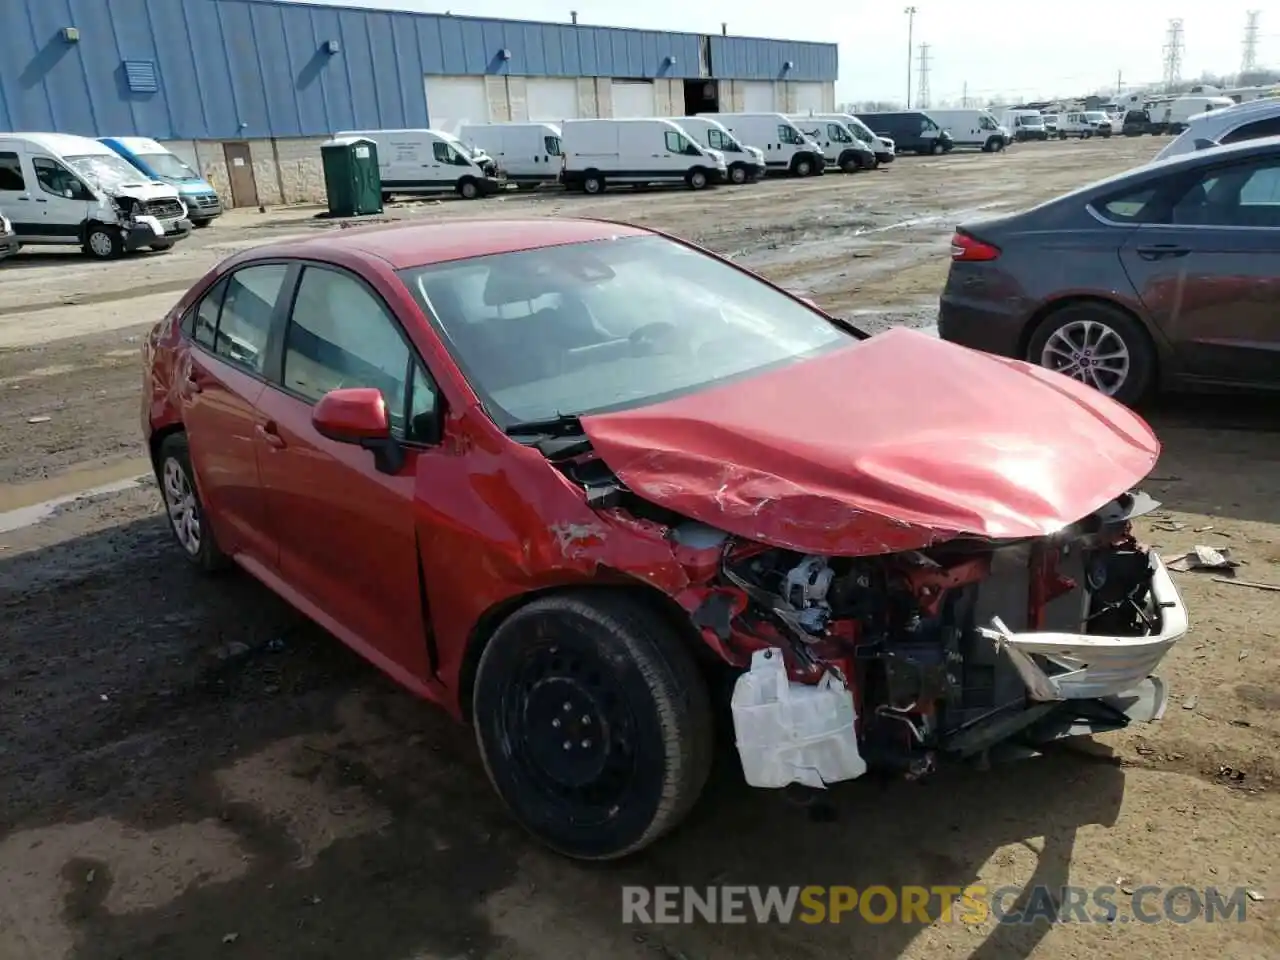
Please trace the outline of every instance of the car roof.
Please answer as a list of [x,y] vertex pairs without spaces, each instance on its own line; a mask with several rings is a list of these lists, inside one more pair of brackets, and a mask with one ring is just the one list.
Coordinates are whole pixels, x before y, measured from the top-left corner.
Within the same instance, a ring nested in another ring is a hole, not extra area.
[[278,257],[325,257],[344,252],[379,258],[396,270],[524,250],[632,236],[652,235],[651,231],[625,224],[597,220],[529,217],[521,219],[468,220],[449,219],[358,228],[253,249],[251,259]]

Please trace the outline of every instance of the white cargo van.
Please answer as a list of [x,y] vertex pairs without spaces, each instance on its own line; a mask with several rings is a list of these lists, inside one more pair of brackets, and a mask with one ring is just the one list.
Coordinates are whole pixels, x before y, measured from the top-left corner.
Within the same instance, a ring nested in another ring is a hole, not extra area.
[[560,127],[547,123],[496,123],[464,125],[459,128],[458,138],[473,148],[477,148],[495,161],[499,174],[522,190],[535,189],[538,185],[558,182],[561,166],[562,149]]
[[850,173],[865,169],[875,169],[879,163],[875,150],[858,138],[846,123],[835,119],[823,119],[793,115],[788,118],[796,124],[803,134],[819,145],[823,150],[826,164],[846,173]]
[[697,142],[722,153],[726,161],[729,182],[736,184],[756,181],[765,174],[766,169],[763,152],[758,147],[741,143],[722,123],[708,115],[669,117]]
[[1176,134],[1186,130],[1192,118],[1208,112],[1235,106],[1235,101],[1226,96],[1182,96],[1167,104],[1160,121],[1167,125],[1167,133]]
[[801,122],[832,120],[836,121],[847,127],[853,136],[872,150],[879,164],[891,163],[896,157],[896,145],[892,139],[886,136],[879,136],[872,132],[870,128],[858,118],[849,114],[833,113],[812,113],[807,116],[796,118]]
[[39,133],[0,133],[0,206],[12,222],[16,236],[23,245],[79,245],[87,255],[107,260],[138,249],[168,250],[192,231],[187,209],[174,186],[151,180],[109,147],[94,139],[72,135]]
[[564,159],[560,181],[568,188],[596,195],[615,183],[637,186],[653,183],[683,182],[694,190],[727,179],[727,167],[724,155],[713,149],[701,146],[675,122],[663,118],[567,119],[561,126]]
[[781,113],[718,113],[716,117],[739,141],[757,146],[763,151],[767,169],[772,172],[789,173],[798,176],[821,175],[825,169],[825,156],[821,147],[802,133],[796,124]]
[[473,150],[452,134],[432,129],[397,129],[344,131],[335,134],[335,139],[359,137],[371,140],[376,144],[384,203],[394,195],[424,195],[443,192],[455,192],[466,200],[493,194],[504,187],[493,159],[482,151]]
[[1011,140],[1009,131],[1001,125],[990,111],[985,109],[931,109],[929,113],[943,128],[948,130],[956,147],[975,147],[987,152],[996,152],[1004,149]]

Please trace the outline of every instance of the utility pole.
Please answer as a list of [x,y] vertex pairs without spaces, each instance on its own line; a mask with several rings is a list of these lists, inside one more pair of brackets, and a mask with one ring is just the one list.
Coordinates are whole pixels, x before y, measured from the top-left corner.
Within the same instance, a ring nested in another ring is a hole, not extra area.
[[965,81],[963,85],[962,100],[962,107],[967,108],[969,105],[969,100],[967,90],[967,81]]
[[912,83],[912,61],[914,54],[913,27],[914,23],[914,17],[917,12],[916,6],[906,6],[904,12],[908,18],[908,36],[907,79],[906,106],[909,110],[911,105]]
[[1244,40],[1244,50],[1241,68],[1241,74],[1251,73],[1257,69],[1257,52],[1259,37],[1260,11],[1252,10],[1247,13],[1246,26]]
[[919,75],[917,93],[917,100],[920,108],[925,109],[929,107],[930,96],[929,83],[930,57],[930,44],[922,43],[919,48]]
[[1116,93],[1117,97],[1121,96],[1123,92],[1122,71],[1118,70],[1117,74]]
[[1169,19],[1167,39],[1164,49],[1165,56],[1164,63],[1164,82],[1167,92],[1173,92],[1173,88],[1181,82],[1181,69],[1184,44],[1184,23],[1181,18]]

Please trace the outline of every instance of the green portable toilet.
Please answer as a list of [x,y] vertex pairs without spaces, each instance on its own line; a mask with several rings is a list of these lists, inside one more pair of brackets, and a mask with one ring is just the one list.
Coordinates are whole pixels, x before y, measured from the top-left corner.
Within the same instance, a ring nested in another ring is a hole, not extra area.
[[331,215],[341,217],[380,213],[383,209],[381,184],[376,143],[364,137],[346,137],[331,139],[320,146],[328,206]]

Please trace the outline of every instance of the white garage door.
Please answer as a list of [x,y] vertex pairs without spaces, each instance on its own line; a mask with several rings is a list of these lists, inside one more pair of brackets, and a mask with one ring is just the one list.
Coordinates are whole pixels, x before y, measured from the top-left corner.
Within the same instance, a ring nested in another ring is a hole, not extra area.
[[649,81],[629,81],[613,80],[612,85],[613,118],[623,118],[656,117],[656,103],[653,83]]
[[576,80],[569,78],[528,78],[526,86],[528,120],[533,121],[557,122],[568,119],[575,119],[579,117]]
[[480,77],[458,77],[428,76],[424,78],[429,122],[431,128],[455,133],[462,124],[481,124],[489,122],[490,114],[484,78]]
[[794,86],[794,97],[795,109],[797,113],[822,112],[826,109],[824,103],[824,84],[816,83],[796,82]]
[[747,81],[742,83],[742,112],[754,113],[759,112],[773,112],[779,108],[775,104],[773,83],[768,81]]

